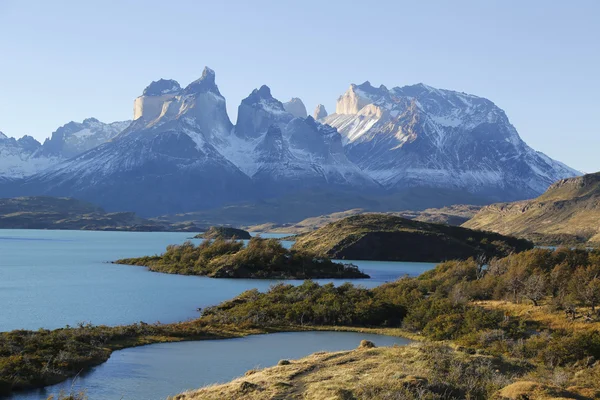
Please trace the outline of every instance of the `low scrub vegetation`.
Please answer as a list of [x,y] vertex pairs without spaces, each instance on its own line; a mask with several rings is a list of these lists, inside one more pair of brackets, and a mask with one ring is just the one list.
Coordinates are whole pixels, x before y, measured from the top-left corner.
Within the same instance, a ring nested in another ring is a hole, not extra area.
[[[205,309],[200,319],[184,323],[164,325],[136,324],[122,327],[82,326],[51,331],[15,331],[0,334],[0,390],[7,392],[16,389],[50,384],[76,374],[82,369],[105,361],[112,350],[152,342],[238,336],[252,333],[314,329],[360,329],[365,328],[409,332],[427,342],[445,342],[453,347],[453,352],[438,350],[421,354],[420,362],[431,370],[417,387],[402,387],[407,397],[401,397],[399,391],[387,396],[380,387],[364,385],[351,392],[358,398],[416,398],[418,392],[431,399],[467,398],[486,399],[503,385],[522,379],[528,380],[506,390],[512,393],[534,385],[543,385],[547,393],[559,393],[562,388],[575,387],[600,397],[600,380],[592,378],[600,373],[600,323],[596,312],[600,307],[597,302],[600,256],[598,251],[562,249],[556,250],[534,249],[522,253],[488,261],[484,259],[446,262],[416,278],[406,277],[373,289],[367,289],[347,283],[338,287],[307,281],[300,285],[277,284],[264,294],[254,289],[219,305]],[[195,246],[186,244],[166,253],[192,269],[199,258],[213,260],[212,254],[238,255],[245,248],[238,242],[216,241],[206,245]],[[251,251],[269,246],[272,242],[259,241],[250,246]],[[256,257],[242,253],[243,257],[256,261]],[[586,394],[577,398],[592,398]]]
[[[264,293],[250,291],[229,302],[206,310],[204,318],[220,322],[261,326],[289,324],[342,325],[389,327],[400,327],[435,341],[451,341],[466,351],[496,357],[509,357],[539,368],[540,377],[548,381],[555,379],[555,371],[564,371],[567,381],[575,381],[576,373],[596,365],[600,369],[600,323],[596,314],[600,263],[599,253],[595,251],[561,249],[555,250],[535,249],[500,259],[456,261],[445,262],[416,278],[405,278],[370,290],[357,288],[349,284],[336,288],[330,285],[320,286],[310,281],[300,286],[279,285]],[[517,314],[496,305],[500,303],[524,306],[532,310],[544,308],[542,318],[534,318],[531,312]],[[584,384],[600,390],[600,384],[595,381]],[[559,318],[564,324],[550,323]],[[486,398],[482,393],[472,398]],[[330,314],[325,310],[336,310]]]
[[311,281],[307,281],[298,286],[282,284],[273,285],[267,293],[262,293],[255,289],[245,292],[233,300],[223,303],[218,306],[205,309],[202,318],[219,324],[245,324],[253,326],[333,325],[364,326],[397,326],[405,316],[406,312],[403,306],[392,303],[378,297],[376,292],[355,286],[347,283],[337,287],[331,284],[321,286]]
[[152,271],[168,273],[191,275],[202,275],[218,278],[248,278],[281,279],[338,278],[368,278],[369,276],[360,271],[355,265],[336,263],[324,257],[316,257],[310,253],[299,251],[294,251],[284,248],[278,240],[253,237],[245,247],[242,241],[218,239],[205,241],[197,246],[190,242],[179,245],[168,246],[166,251],[163,255],[119,260],[115,262],[121,264],[146,266]]
[[[0,395],[16,390],[45,386],[60,382],[88,368],[105,362],[113,350],[140,345],[159,342],[235,337],[259,331],[243,330],[229,326],[211,327],[199,320],[190,322],[171,324],[152,324],[140,323],[124,326],[112,327],[81,324],[77,327],[67,327],[62,329],[33,331],[19,330],[0,333]],[[63,398],[72,398],[65,394]]]

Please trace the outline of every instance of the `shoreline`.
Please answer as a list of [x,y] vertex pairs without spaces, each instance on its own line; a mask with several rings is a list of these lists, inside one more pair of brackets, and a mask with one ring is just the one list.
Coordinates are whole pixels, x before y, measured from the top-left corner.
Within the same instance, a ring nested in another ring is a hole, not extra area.
[[[399,328],[377,328],[342,326],[317,326],[309,325],[271,326],[259,328],[253,327],[238,329],[225,325],[209,325],[205,335],[185,336],[168,336],[152,335],[133,337],[128,340],[123,340],[104,345],[101,349],[104,353],[104,357],[97,357],[88,361],[86,365],[66,375],[49,377],[34,383],[25,384],[15,389],[4,392],[0,391],[0,396],[23,393],[45,388],[61,383],[82,373],[90,371],[94,368],[108,361],[114,352],[131,348],[163,343],[192,342],[196,341],[217,340],[237,339],[249,336],[291,332],[314,332],[318,331],[339,332],[351,332],[375,334],[394,337],[401,337],[413,341],[425,341],[426,338]],[[72,328],[60,328],[52,331],[105,328],[103,325],[96,327]],[[161,325],[161,327],[168,327],[169,325],[192,324],[200,322],[199,320]],[[116,330],[126,328],[132,325],[108,327]],[[0,335],[10,333],[16,331],[0,332]],[[23,331],[31,334],[37,331]]]

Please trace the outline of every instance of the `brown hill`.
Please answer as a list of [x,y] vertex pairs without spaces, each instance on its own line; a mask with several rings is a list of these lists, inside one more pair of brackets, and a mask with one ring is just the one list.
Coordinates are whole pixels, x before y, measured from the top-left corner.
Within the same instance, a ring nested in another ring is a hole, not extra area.
[[595,173],[559,181],[551,186],[545,193],[533,200],[495,204],[485,207],[470,220],[461,226],[468,228],[485,230],[527,238],[539,244],[554,245],[564,244],[569,245],[584,243],[591,244],[600,244],[600,173]]
[[437,262],[452,259],[465,259],[482,255],[489,257],[505,256],[510,253],[526,250],[532,247],[531,242],[490,232],[477,231],[460,227],[422,222],[384,214],[361,214],[331,223],[313,232],[299,235],[293,249],[306,251],[323,256],[339,259],[364,260]]

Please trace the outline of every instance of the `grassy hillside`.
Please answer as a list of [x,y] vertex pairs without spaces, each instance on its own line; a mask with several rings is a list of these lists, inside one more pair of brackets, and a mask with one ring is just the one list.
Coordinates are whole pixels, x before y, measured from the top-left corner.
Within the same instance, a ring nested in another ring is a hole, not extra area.
[[93,204],[71,198],[48,197],[39,196],[35,197],[0,198],[0,229],[59,229],[82,230],[115,230],[138,231],[158,231],[177,230],[194,231],[198,229],[192,225],[174,225],[166,223],[161,223],[141,218],[132,212],[125,212],[107,213],[99,207]]
[[524,380],[510,383],[511,370],[518,371],[524,368],[517,363],[484,356],[467,354],[443,345],[421,344],[404,347],[378,348],[359,347],[355,350],[330,353],[320,352],[298,360],[284,360],[277,366],[260,370],[250,370],[244,376],[225,384],[218,384],[173,397],[169,400],[251,400],[274,399],[319,400],[325,399],[340,400],[369,399],[373,400],[448,399],[527,399],[531,400],[552,399],[589,399],[576,388],[568,390],[551,383],[545,384]]
[[477,231],[458,227],[422,222],[384,214],[363,214],[346,218],[329,224],[311,233],[300,235],[293,248],[297,250],[309,251],[324,256],[341,259],[402,261],[421,261],[434,262],[452,259],[465,259],[482,255],[488,257],[505,256],[512,252],[522,251],[531,248],[532,244],[526,241],[493,233]]
[[511,203],[503,203],[486,206],[470,220],[461,225],[468,228],[487,230],[527,238],[541,244],[553,245],[586,243],[591,244],[600,244],[600,172],[580,177],[562,180],[551,186],[546,192],[536,199]]

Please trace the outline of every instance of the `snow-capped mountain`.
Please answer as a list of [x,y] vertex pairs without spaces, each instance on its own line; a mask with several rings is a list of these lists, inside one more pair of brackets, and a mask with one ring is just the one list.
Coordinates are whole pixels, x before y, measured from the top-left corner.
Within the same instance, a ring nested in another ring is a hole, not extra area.
[[412,188],[427,188],[420,193],[440,193],[440,205],[451,204],[453,193],[486,201],[522,199],[538,195],[556,180],[580,173],[533,150],[523,142],[503,111],[488,100],[467,94],[437,89],[421,84],[399,88],[374,87],[367,83],[353,86],[338,99],[335,113],[328,116],[324,106],[318,105],[312,117],[306,115],[306,106],[296,97],[285,104],[274,98],[266,85],[256,89],[239,104],[236,125],[232,124],[227,114],[225,101],[216,84],[214,71],[206,67],[200,78],[183,88],[174,80],[162,79],[152,82],[134,102],[133,121],[105,124],[93,119],[61,126],[43,146],[32,138],[12,139],[0,135],[0,167],[12,174],[10,184],[0,184],[0,195],[44,195],[69,196],[92,201],[109,210],[131,210],[147,216],[200,210],[242,201],[252,201],[321,188],[345,196],[373,196],[417,193]]
[[215,83],[213,70],[206,68],[201,78],[182,89],[173,81],[168,81],[174,85],[165,89],[165,81],[153,82],[135,102],[134,113],[135,120],[128,128],[112,140],[39,174],[25,180],[21,190],[26,193],[39,193],[47,195],[68,196],[95,201],[110,210],[134,210],[145,215],[175,212],[217,206],[227,202],[245,199],[252,193],[250,178],[219,153],[214,146],[231,127],[225,108],[225,99],[221,96]]
[[322,119],[323,123],[329,124],[341,133],[348,158],[374,179],[390,190],[422,186],[464,189],[493,200],[529,198],[541,194],[553,181],[581,174],[580,173],[532,149],[521,139],[503,111],[487,99],[467,94],[433,88],[423,84],[388,89],[383,85],[377,88],[366,82],[360,85],[352,85],[337,101],[336,112]]
[[17,179],[27,177],[42,171],[61,162],[84,152],[110,140],[127,127],[131,121],[116,122],[108,124],[103,123],[94,118],[88,118],[81,123],[71,122],[57,129],[50,138],[45,140],[43,145],[31,136],[24,136],[20,139],[10,138],[0,132],[0,177],[7,179]]
[[266,132],[270,125],[276,125],[282,128],[295,116],[285,110],[283,103],[272,96],[270,88],[264,84],[259,89],[255,89],[247,98],[243,99],[238,109],[238,116],[235,128],[235,132],[238,137],[245,138],[256,138],[261,136]]
[[317,122],[312,117],[292,119],[282,131],[280,127],[274,124],[269,126],[267,131],[254,149],[256,172],[252,175],[252,179],[261,192],[274,194],[307,188],[351,188],[378,189],[379,185],[365,174],[355,165],[347,159],[341,141],[341,137],[335,129]]
[[[317,122],[311,117],[296,117],[286,110],[286,105],[273,97],[269,88],[263,85],[260,89],[256,89],[239,105],[238,118],[233,135],[228,135],[225,140],[216,145],[220,152],[235,164],[252,179],[260,193],[273,195],[295,189],[321,187],[357,187],[363,185],[367,187],[379,187],[376,183],[346,158],[339,133],[334,129]],[[300,99],[291,99],[297,109],[301,103],[305,115],[305,109]]]
[[37,158],[33,157],[40,149],[42,145],[31,136],[25,136],[17,140],[0,132],[0,179],[5,180],[17,179],[34,173],[51,165],[53,161],[43,158]]
[[63,160],[73,157],[93,148],[110,140],[124,130],[130,125],[131,121],[121,121],[110,123],[105,123],[101,122],[95,118],[87,118],[81,123],[71,121],[57,129],[50,138],[45,141],[41,149],[36,155],[36,157],[54,157]]

